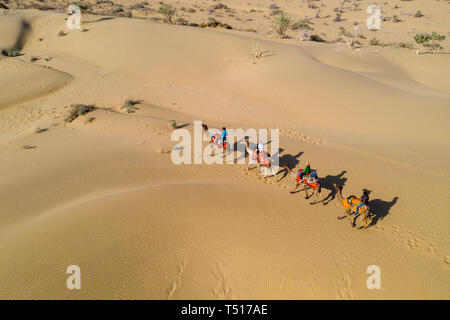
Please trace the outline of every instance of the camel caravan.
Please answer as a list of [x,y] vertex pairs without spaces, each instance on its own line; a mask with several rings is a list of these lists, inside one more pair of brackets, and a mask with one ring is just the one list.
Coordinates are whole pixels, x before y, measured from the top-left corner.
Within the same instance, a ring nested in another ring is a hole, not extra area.
[[[357,229],[364,229],[370,226],[372,222],[373,213],[371,212],[368,204],[369,200],[368,190],[363,190],[363,195],[359,198],[353,195],[346,197],[342,197],[342,186],[333,183],[333,187],[336,192],[338,200],[340,201],[345,211],[343,216],[339,216],[337,220],[348,218],[352,227],[356,227],[357,218],[361,218],[363,225]],[[293,190],[289,192],[292,194],[303,191],[305,192],[305,199],[310,199],[314,194],[317,200],[309,203],[312,205],[321,202],[326,205],[322,191],[322,187],[316,171],[311,169],[309,162],[305,162],[305,169],[300,169],[296,172],[290,168],[288,164],[284,163],[278,167],[295,177],[295,184]],[[264,151],[264,146],[261,141],[256,146],[254,150],[250,149],[249,137],[245,137],[244,141],[246,154],[249,156],[249,162],[247,167],[247,171],[251,170],[251,165],[256,164],[257,174],[260,175],[260,171],[264,171],[264,179],[270,174],[279,182],[276,175],[282,170],[276,170],[269,152]],[[217,133],[210,135],[207,124],[202,124],[203,133],[208,137],[210,142],[211,154],[215,147],[222,151],[224,156],[232,151],[227,141],[227,130],[223,126],[221,135]],[[297,191],[299,185],[303,185],[304,189]],[[308,194],[308,189],[312,189],[312,193]]]

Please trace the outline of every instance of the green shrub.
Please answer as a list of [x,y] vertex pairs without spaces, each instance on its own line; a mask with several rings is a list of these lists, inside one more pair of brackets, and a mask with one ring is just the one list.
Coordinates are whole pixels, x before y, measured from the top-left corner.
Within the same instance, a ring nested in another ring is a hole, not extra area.
[[158,11],[158,13],[162,15],[163,19],[164,22],[169,23],[170,23],[171,25],[173,16],[176,14],[176,9],[172,5],[166,4],[162,4]]
[[307,18],[302,18],[304,19],[301,19],[292,25],[291,28],[293,30],[299,30],[297,29],[305,30],[309,30],[313,29],[309,26],[313,23],[312,22],[311,20]]
[[277,34],[283,38],[287,37],[286,36],[286,32],[290,26],[292,22],[292,19],[287,15],[283,13],[280,13],[278,17],[274,20],[273,24],[273,28]]
[[426,43],[430,41],[431,37],[429,34],[425,33],[419,33],[414,36],[414,40],[416,43],[418,47],[418,49],[415,54],[419,54],[423,52],[423,49]]
[[431,42],[431,46],[433,50],[434,53],[436,53],[441,49],[440,42],[446,39],[444,35],[441,35],[433,31],[430,37]]

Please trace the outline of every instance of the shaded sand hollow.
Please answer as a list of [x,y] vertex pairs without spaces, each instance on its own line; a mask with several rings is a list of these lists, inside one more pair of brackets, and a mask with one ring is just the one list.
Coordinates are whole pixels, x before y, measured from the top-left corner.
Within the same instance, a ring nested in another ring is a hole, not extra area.
[[[0,16],[0,30],[10,30],[7,37],[0,36],[0,49],[11,49],[19,40],[24,20],[31,27],[21,46],[21,57],[0,57],[0,299],[41,298],[256,299],[394,299],[401,298],[450,299],[449,179],[450,61],[448,54],[416,56],[412,51],[389,48],[362,48],[356,51],[338,45],[277,39],[258,34],[167,25],[139,19],[89,17],[88,32],[70,31],[65,28],[64,14],[20,9]],[[263,179],[244,165],[174,165],[168,152],[177,143],[170,141],[172,119],[192,133],[194,120],[201,120],[216,128],[280,128],[280,159],[299,169],[307,160],[317,169],[328,204],[310,205],[301,193],[289,194],[294,182],[290,176]],[[332,183],[344,184],[344,195],[360,195],[362,187],[371,190],[371,206],[376,216],[374,224],[365,230],[352,229],[347,220],[336,220],[343,211],[332,189]],[[98,109],[69,123],[63,122],[69,106],[75,103],[94,104]],[[81,266],[82,290],[66,289],[66,268],[70,265]],[[381,290],[369,290],[366,284],[370,264],[381,268]],[[256,60],[250,53],[254,42],[270,54]],[[136,113],[127,113],[122,106],[126,98],[138,101]],[[61,29],[69,34],[57,36]]]

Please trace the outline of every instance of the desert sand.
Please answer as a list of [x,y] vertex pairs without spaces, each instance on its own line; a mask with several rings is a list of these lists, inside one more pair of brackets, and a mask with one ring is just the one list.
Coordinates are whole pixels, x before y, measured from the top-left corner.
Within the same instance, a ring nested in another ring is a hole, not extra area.
[[[147,1],[140,10],[129,9],[132,18],[111,15],[108,3],[94,5],[94,15],[88,15],[84,32],[66,29],[66,14],[53,10],[37,10],[27,2],[4,2],[9,9],[0,9],[0,50],[20,50],[18,57],[0,56],[0,299],[409,299],[450,299],[450,138],[450,107],[449,5],[447,1],[387,1],[382,14],[391,17],[398,12],[401,22],[384,21],[381,30],[372,33],[365,26],[367,1],[358,1],[360,10],[344,9],[342,26],[351,31],[354,20],[360,22],[361,45],[354,50],[336,39],[341,31],[333,20],[338,1],[312,1],[321,10],[319,18],[313,18],[314,33],[321,34],[328,42],[299,41],[297,31],[289,30],[287,39],[280,39],[271,30],[271,0],[247,1],[223,1],[229,8],[208,11],[217,1],[166,1],[177,7],[177,18],[200,24],[212,16],[232,26],[232,30],[167,24],[157,20],[158,1]],[[192,133],[194,120],[200,120],[215,128],[272,128],[280,130],[280,160],[299,170],[308,160],[318,173],[328,205],[310,204],[303,193],[289,194],[295,180],[290,175],[262,178],[242,164],[206,165],[174,165],[171,160],[171,119]],[[344,213],[331,184],[344,184],[343,194],[360,196],[362,188],[370,189],[370,206],[376,217],[368,229],[352,228],[347,220],[336,219]],[[414,33],[434,31],[448,35],[439,54],[415,54],[414,50],[368,44],[373,35],[382,42],[411,41]],[[279,1],[276,5],[296,19],[317,14],[305,1]],[[82,273],[82,290],[67,290],[68,265],[79,265]],[[95,110],[70,122],[64,121],[71,104],[95,105]],[[366,285],[369,265],[379,265],[381,272],[381,289],[369,290]],[[127,113],[123,107],[125,99],[138,102],[134,113]],[[251,55],[255,43],[264,53],[260,59]],[[128,9],[134,1],[113,1]],[[425,16],[413,17],[419,9]]]

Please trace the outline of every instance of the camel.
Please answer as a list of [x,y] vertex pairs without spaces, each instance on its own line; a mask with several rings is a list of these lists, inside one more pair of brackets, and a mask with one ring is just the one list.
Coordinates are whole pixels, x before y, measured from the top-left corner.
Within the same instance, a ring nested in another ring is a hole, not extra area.
[[[326,205],[322,192],[322,189],[320,183],[317,179],[313,179],[307,175],[305,175],[300,181],[300,174],[302,171],[302,169],[299,169],[297,174],[294,173],[292,169],[289,168],[288,164],[283,164],[283,166],[287,171],[293,175],[296,175],[296,183],[294,188],[291,192],[291,195],[295,193],[298,186],[302,183],[305,185],[304,192],[305,190],[305,199],[309,199],[311,197],[315,194],[317,199],[321,198],[322,200],[323,205]],[[313,189],[313,193],[309,196],[307,190],[309,186]],[[310,202],[311,205],[317,203],[315,202]]]
[[342,204],[346,211],[345,210],[346,215],[338,217],[339,220],[343,219],[348,216],[352,227],[356,227],[356,220],[360,215],[363,220],[364,225],[359,228],[367,228],[372,222],[372,214],[368,205],[366,204],[359,208],[358,213],[354,212],[357,206],[363,202],[361,200],[353,195],[345,198],[342,195],[342,186],[338,186],[337,184],[333,184],[333,185],[337,192],[338,199]]
[[222,138],[220,134],[213,134],[215,135],[211,135],[210,143],[211,153],[210,153],[212,156],[212,153],[214,146],[222,150],[224,157],[225,155],[225,153],[229,153],[230,152],[230,148],[228,143],[226,141],[224,144]]
[[245,139],[245,148],[248,154],[249,154],[250,160],[248,165],[247,170],[250,170],[250,165],[255,162],[257,163],[257,172],[259,175],[259,169],[261,165],[265,168],[265,172],[264,177],[266,177],[267,173],[268,168],[269,169],[271,174],[276,178],[276,174],[272,164],[272,159],[271,159],[269,154],[263,151],[257,153],[256,150],[254,151],[250,149],[248,139]]

